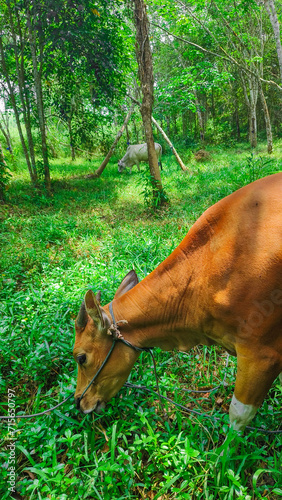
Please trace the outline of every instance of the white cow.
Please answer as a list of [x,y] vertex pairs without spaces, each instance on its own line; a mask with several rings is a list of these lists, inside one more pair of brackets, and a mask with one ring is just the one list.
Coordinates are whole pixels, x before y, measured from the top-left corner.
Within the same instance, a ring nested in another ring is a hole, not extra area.
[[[118,171],[121,173],[126,167],[130,167],[130,173],[131,173],[133,165],[137,164],[136,165],[140,173],[140,169],[139,165],[140,161],[148,161],[148,156],[147,145],[145,142],[144,144],[132,145],[129,146],[124,156],[118,163]],[[162,149],[161,144],[155,143],[155,148],[157,155],[158,160],[160,164],[162,170],[161,157],[162,153]]]

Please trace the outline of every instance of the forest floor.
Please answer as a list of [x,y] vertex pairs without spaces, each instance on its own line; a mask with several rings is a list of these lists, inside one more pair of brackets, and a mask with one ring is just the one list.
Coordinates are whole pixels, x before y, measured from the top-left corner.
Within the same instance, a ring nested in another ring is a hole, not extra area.
[[[52,196],[32,191],[26,170],[20,161],[13,172],[6,202],[0,206],[0,318],[1,414],[6,414],[8,396],[16,406],[16,413],[35,413],[51,407],[74,391],[77,371],[72,355],[74,339],[74,321],[87,288],[101,290],[102,304],[109,302],[123,277],[134,267],[141,280],[170,254],[204,210],[228,194],[256,179],[282,170],[282,141],[275,143],[275,152],[269,158],[264,142],[252,154],[245,143],[233,149],[209,148],[209,159],[197,162],[192,152],[181,153],[189,171],[183,173],[171,154],[163,157],[162,180],[170,202],[158,211],[152,210],[145,164],[140,175],[133,166],[133,174],[117,172],[117,158],[113,158],[99,179],[90,180],[83,177],[96,170],[102,159],[84,160],[55,159],[51,161]],[[1,467],[0,494],[3,499],[13,497],[9,490],[13,471],[16,479],[16,498],[64,500],[86,498],[111,500],[132,499],[221,499],[277,499],[282,497],[282,434],[266,434],[259,429],[276,430],[281,422],[281,385],[275,383],[253,422],[254,430],[247,431],[243,437],[234,435],[228,428],[228,409],[234,387],[237,360],[231,356],[227,368],[225,351],[217,347],[209,348],[200,346],[186,353],[156,351],[160,391],[200,415],[182,412],[170,403],[164,402],[170,423],[164,421],[163,414],[155,395],[124,387],[108,405],[103,415],[82,415],[75,409],[72,399],[52,413],[30,420],[16,419],[13,436],[5,420],[1,424]],[[154,384],[151,362],[148,354],[142,353],[128,380],[152,388]],[[206,390],[202,394],[183,392],[184,388]],[[10,462],[15,444],[14,464]],[[207,390],[220,384],[216,392]]]

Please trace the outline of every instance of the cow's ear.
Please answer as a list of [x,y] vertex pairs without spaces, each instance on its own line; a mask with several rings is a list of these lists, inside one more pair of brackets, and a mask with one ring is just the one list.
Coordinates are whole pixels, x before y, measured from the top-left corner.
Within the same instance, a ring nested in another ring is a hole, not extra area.
[[80,308],[78,315],[75,321],[76,328],[80,329],[84,329],[86,326],[88,319],[88,315],[85,306],[85,302],[83,301]]
[[88,290],[85,296],[85,307],[88,314],[93,320],[95,325],[101,333],[107,331],[111,324],[111,322],[107,315],[103,309],[99,304],[99,293],[97,298],[92,291],[93,290]]
[[116,292],[114,298],[118,298],[120,297],[135,286],[139,281],[138,277],[135,271],[131,270],[124,278],[121,283]]

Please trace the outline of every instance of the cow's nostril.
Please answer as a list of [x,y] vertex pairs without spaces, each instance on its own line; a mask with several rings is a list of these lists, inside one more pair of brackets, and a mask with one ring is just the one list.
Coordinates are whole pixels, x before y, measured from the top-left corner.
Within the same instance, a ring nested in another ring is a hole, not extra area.
[[76,404],[76,408],[79,409],[80,409],[80,400],[81,402],[80,396],[78,396],[75,398]]

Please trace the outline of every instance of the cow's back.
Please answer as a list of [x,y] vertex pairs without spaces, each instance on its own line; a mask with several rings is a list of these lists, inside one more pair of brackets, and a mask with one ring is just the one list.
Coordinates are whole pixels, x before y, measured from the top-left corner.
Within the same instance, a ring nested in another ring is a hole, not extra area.
[[[207,296],[207,312],[215,318],[225,318],[226,323],[237,325],[238,331],[245,335],[252,334],[254,329],[258,335],[262,336],[277,324],[282,322],[282,172],[257,181],[239,190],[225,198],[205,212],[193,228],[198,237],[205,235],[206,242],[198,254],[197,259],[202,268],[199,272],[199,280],[205,290],[203,294],[203,302]],[[187,242],[187,250],[191,246],[191,242]],[[243,327],[246,323],[250,327]]]

